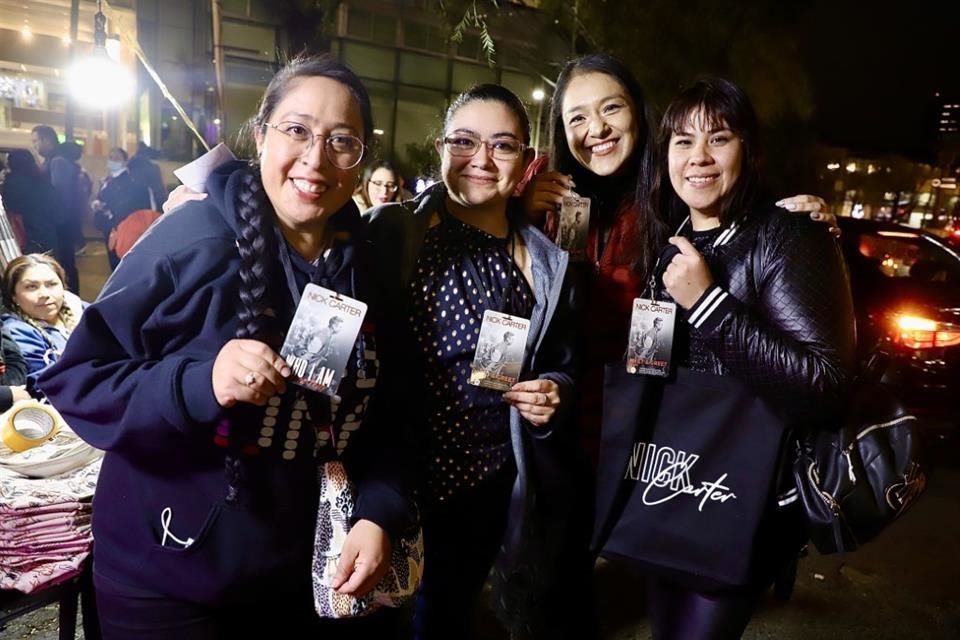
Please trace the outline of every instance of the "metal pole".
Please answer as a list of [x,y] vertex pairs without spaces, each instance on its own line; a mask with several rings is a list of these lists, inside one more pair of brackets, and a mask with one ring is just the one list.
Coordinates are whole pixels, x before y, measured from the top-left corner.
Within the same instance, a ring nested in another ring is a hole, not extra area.
[[[78,47],[79,15],[80,12],[79,7],[80,0],[71,0],[70,23],[70,53],[69,57],[71,65],[75,61]],[[66,141],[74,141],[75,116],[76,118],[74,100],[69,91],[66,93],[65,112],[65,137]]]
[[544,96],[538,103],[538,107],[536,121],[536,125],[534,145],[535,149],[536,157],[539,157],[540,145],[541,123],[543,104],[546,98]]
[[211,4],[214,70],[217,96],[217,116],[220,120],[219,132],[225,131],[227,126],[224,108],[224,59],[222,39],[222,8],[220,0],[212,0]]
[[573,16],[571,28],[570,53],[570,58],[575,58],[577,54],[576,47],[576,42],[579,29],[579,0],[574,0],[572,8],[572,12]]

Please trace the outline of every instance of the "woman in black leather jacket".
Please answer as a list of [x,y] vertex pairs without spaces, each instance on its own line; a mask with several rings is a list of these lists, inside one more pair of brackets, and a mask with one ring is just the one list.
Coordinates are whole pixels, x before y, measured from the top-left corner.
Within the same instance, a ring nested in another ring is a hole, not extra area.
[[[647,580],[647,606],[655,639],[693,638],[704,639],[739,638],[750,619],[757,597],[806,540],[804,522],[785,462],[791,451],[791,433],[824,424],[839,410],[854,355],[854,321],[848,281],[839,249],[825,226],[767,205],[761,196],[757,156],[757,122],[749,99],[732,82],[707,78],[682,91],[667,110],[661,123],[659,173],[653,203],[676,232],[660,260],[656,289],[678,305],[672,356],[673,376],[668,382],[647,378],[642,393],[627,393],[608,382],[607,393],[617,395],[615,410],[604,412],[604,430],[630,430],[632,437],[619,448],[623,460],[600,470],[598,504],[598,543],[605,555],[639,561]],[[672,443],[672,467],[650,459],[655,471],[638,468],[638,451],[655,446],[664,451],[664,426],[696,431],[698,419],[723,425],[701,449],[682,449],[683,438]],[[719,560],[694,541],[699,529],[709,538],[746,539],[740,558]],[[648,524],[659,518],[686,519],[692,538],[665,540],[646,534]],[[728,522],[732,508],[753,497],[757,505],[757,520]],[[722,479],[711,485],[714,475],[704,473],[711,455],[724,457]],[[670,407],[665,389],[686,384],[681,401]],[[746,450],[750,465],[730,461],[727,450]],[[690,503],[689,512],[676,515]]]

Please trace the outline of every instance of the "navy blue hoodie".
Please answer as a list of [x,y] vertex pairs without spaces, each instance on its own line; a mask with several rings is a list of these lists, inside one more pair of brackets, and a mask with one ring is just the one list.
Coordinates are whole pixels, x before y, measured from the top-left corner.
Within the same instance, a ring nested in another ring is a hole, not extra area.
[[[317,498],[317,461],[335,457],[333,444],[319,446],[312,429],[292,430],[310,424],[293,384],[266,409],[244,404],[232,415],[257,429],[258,454],[244,459],[240,505],[225,504],[224,450],[213,443],[216,425],[226,414],[214,398],[211,372],[219,349],[236,335],[240,257],[236,244],[238,218],[233,202],[247,170],[241,162],[219,168],[207,183],[208,199],[189,203],[162,217],[127,255],[75,329],[60,360],[45,371],[38,384],[77,434],[106,453],[94,503],[95,569],[99,589],[109,584],[122,593],[172,597],[196,603],[228,604],[299,585],[308,590]],[[343,435],[343,459],[359,490],[355,517],[373,520],[395,537],[413,521],[413,509],[398,471],[405,456],[392,448],[401,429],[376,419],[381,385],[368,408],[368,382],[378,374],[367,369],[364,384],[343,381],[339,420],[353,421],[349,441]],[[387,315],[378,312],[373,271],[358,269],[363,298],[370,305],[366,362],[353,364],[347,378],[356,378],[356,367],[377,367],[376,341],[388,323]],[[291,295],[275,295],[276,313],[285,328],[294,310]],[[350,250],[359,255],[369,254],[360,224],[351,224]],[[351,201],[332,220],[359,221],[359,214]],[[333,282],[330,286],[350,296],[357,292]],[[295,274],[301,290],[308,276]]]

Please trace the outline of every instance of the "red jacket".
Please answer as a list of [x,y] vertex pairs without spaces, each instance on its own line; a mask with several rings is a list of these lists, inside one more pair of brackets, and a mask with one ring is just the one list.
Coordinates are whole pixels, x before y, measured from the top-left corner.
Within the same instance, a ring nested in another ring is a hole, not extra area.
[[[579,325],[577,348],[581,365],[579,373],[580,429],[583,447],[595,462],[598,453],[604,364],[622,362],[627,343],[632,302],[643,291],[643,278],[634,267],[635,256],[632,242],[638,217],[633,202],[620,206],[612,215],[606,211],[591,211],[587,248],[588,261],[583,267],[585,272],[579,283],[585,294],[584,309],[590,309],[578,319]],[[517,192],[522,192],[532,178],[548,168],[548,158],[544,154],[530,164]],[[558,228],[558,216],[556,212],[549,212],[544,227],[544,233],[556,242]],[[609,230],[601,252],[601,234],[605,228]]]

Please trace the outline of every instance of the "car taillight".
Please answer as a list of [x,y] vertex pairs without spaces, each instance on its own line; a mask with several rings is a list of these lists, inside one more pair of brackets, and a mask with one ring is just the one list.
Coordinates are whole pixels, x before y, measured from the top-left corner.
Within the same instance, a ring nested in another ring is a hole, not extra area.
[[894,341],[911,349],[923,349],[954,346],[960,344],[960,326],[948,323],[944,323],[919,316],[904,314],[894,315]]

